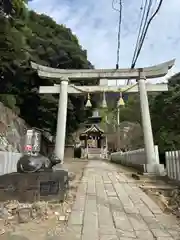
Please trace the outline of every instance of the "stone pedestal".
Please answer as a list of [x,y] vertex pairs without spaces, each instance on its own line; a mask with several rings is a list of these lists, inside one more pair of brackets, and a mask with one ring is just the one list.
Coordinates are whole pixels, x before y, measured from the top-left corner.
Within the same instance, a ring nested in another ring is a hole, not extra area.
[[60,202],[64,201],[68,187],[68,172],[61,169],[61,170],[45,172],[29,173],[16,173],[6,174],[0,177],[0,201],[15,200],[22,202],[27,202],[42,201],[40,200],[47,201],[51,201]]
[[144,164],[144,173],[152,175],[163,176],[165,175],[165,169],[163,164]]

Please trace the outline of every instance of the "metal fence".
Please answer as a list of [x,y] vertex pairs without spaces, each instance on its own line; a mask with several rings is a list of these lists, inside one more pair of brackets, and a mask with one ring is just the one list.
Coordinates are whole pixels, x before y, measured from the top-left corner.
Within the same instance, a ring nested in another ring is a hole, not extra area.
[[165,152],[166,163],[167,173],[168,177],[175,180],[180,181],[180,151],[167,151],[169,152]]
[[0,151],[0,175],[1,175],[9,173],[16,172],[16,166],[17,162],[22,155],[22,153],[12,152],[8,152]]

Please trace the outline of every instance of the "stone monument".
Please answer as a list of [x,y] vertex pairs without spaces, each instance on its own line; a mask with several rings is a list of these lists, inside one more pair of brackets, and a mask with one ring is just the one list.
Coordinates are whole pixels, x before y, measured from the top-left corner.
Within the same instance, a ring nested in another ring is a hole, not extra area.
[[48,157],[42,156],[40,153],[40,149],[41,133],[35,129],[31,129],[27,131],[25,138],[24,152],[22,156],[17,163],[17,172],[0,176],[0,201],[13,200],[17,200],[20,202],[31,202],[43,200],[53,201],[60,202],[64,201],[68,187],[68,172],[62,169],[55,169],[56,165],[61,163],[61,160],[53,154]]

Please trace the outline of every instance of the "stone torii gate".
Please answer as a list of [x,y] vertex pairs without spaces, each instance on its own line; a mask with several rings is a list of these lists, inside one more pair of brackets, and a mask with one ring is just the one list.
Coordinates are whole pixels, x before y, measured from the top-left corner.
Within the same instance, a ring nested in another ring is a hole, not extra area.
[[[154,148],[154,143],[151,123],[148,100],[147,91],[156,92],[168,91],[167,84],[161,84],[155,85],[146,83],[146,79],[158,78],[166,75],[168,71],[174,65],[175,59],[167,62],[157,65],[149,67],[133,69],[88,69],[73,70],[69,69],[56,69],[48,67],[43,66],[32,62],[31,65],[33,69],[37,70],[39,77],[44,78],[57,79],[60,81],[60,85],[48,86],[41,86],[38,93],[60,93],[59,100],[57,123],[56,142],[55,148],[55,152],[59,158],[63,161],[64,157],[65,137],[66,129],[67,107],[68,94],[80,94],[96,92],[120,92],[126,90],[127,93],[132,93],[139,92],[140,96],[140,101],[144,139],[147,161],[147,172],[156,172],[157,168],[156,158]],[[116,79],[120,80],[131,79],[136,79],[137,85],[128,89],[127,86],[122,87],[112,86],[76,86],[72,84],[68,85],[68,81],[86,80],[88,81],[93,79],[103,79],[112,80]]]

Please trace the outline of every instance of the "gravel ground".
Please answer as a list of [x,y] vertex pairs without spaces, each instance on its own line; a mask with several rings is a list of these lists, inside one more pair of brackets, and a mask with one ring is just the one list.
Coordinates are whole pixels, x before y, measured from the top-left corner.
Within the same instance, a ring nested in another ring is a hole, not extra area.
[[[49,204],[47,208],[47,203],[41,202],[37,203],[40,209],[43,214],[39,217],[33,220],[31,220],[25,223],[18,223],[13,217],[9,216],[8,219],[0,219],[0,240],[28,240],[32,239],[45,240],[54,240],[59,239],[59,236],[65,231],[68,218],[69,214],[71,213],[71,209],[74,202],[77,189],[79,183],[83,174],[84,167],[86,166],[87,162],[86,160],[72,159],[65,159],[65,162],[62,168],[66,169],[73,174],[75,178],[70,182],[70,187],[66,201],[62,204]],[[12,205],[17,203],[10,203],[10,207],[12,208]]]

